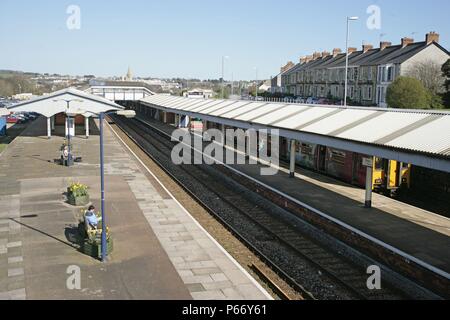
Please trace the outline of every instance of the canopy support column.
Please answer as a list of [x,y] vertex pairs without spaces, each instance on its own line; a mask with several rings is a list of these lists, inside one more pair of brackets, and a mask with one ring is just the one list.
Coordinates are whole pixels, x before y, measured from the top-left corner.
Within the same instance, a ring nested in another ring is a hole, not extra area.
[[296,141],[293,139],[291,139],[290,142],[290,177],[293,178],[295,177],[295,168],[296,150]]
[[365,207],[367,208],[371,208],[372,206],[372,190],[373,172],[373,168],[368,166],[366,168],[366,181],[365,200]]
[[47,117],[47,136],[49,140],[51,137],[51,117]]
[[86,139],[90,138],[89,137],[89,117],[85,117],[85,131]]

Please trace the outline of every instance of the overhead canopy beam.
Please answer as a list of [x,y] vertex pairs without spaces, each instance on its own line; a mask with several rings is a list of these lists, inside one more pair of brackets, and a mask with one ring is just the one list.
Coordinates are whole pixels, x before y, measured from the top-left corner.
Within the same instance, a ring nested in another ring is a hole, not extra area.
[[353,141],[305,132],[278,128],[269,126],[254,124],[250,122],[229,119],[193,112],[186,111],[179,109],[175,109],[158,106],[141,100],[140,104],[167,112],[172,112],[196,118],[200,118],[204,120],[244,129],[253,129],[257,130],[264,129],[275,129],[279,131],[279,136],[286,138],[309,143],[322,145],[338,149],[350,151],[373,156],[386,159],[394,160],[427,168],[446,172],[450,172],[450,160],[436,157],[417,152],[409,152],[398,149]]

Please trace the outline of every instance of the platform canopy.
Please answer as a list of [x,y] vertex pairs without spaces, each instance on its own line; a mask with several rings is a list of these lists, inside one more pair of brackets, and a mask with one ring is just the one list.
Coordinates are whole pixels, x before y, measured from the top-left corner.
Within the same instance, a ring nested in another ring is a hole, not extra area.
[[[80,114],[88,117],[94,115],[104,112],[116,110],[123,110],[123,107],[107,99],[72,88],[66,88],[37,98],[10,106],[8,109],[14,112],[36,112],[48,118],[60,113]],[[68,105],[67,101],[69,101],[69,108],[66,106]]]
[[450,111],[386,109],[369,107],[347,107],[293,104],[269,102],[258,102],[235,100],[195,99],[163,95],[153,95],[140,100],[140,104],[165,111],[184,115],[235,127],[261,129],[278,129],[281,137],[312,143],[393,160],[439,170],[450,172]]

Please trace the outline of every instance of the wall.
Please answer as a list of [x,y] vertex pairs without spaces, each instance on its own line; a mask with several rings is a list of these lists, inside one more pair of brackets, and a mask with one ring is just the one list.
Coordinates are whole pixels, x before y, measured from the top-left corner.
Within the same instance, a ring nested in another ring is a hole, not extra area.
[[403,63],[401,65],[400,75],[406,75],[411,67],[412,68],[415,64],[420,63],[425,63],[428,61],[432,61],[438,63],[441,67],[450,57],[447,53],[443,52],[440,48],[435,45],[431,45],[426,48]]

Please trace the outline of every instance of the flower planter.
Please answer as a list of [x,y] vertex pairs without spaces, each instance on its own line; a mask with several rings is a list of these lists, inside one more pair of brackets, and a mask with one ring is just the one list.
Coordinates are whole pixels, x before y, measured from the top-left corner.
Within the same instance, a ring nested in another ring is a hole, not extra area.
[[[102,254],[101,249],[101,241],[95,241],[93,242],[88,239],[85,239],[82,244],[82,252],[92,257],[97,258],[101,258]],[[107,256],[108,254],[109,256],[113,249],[113,241],[111,236],[107,240]]]
[[75,196],[74,194],[70,193],[68,193],[68,203],[74,206],[83,206],[87,205],[90,201],[89,195],[79,196]]

